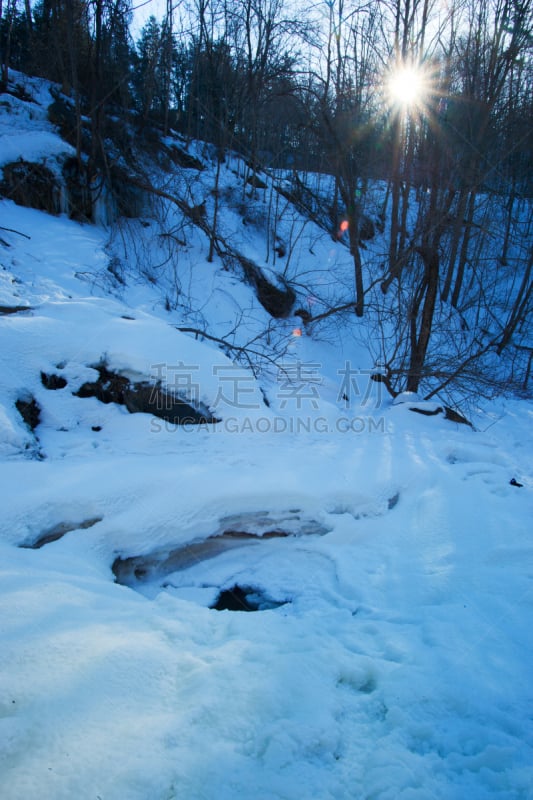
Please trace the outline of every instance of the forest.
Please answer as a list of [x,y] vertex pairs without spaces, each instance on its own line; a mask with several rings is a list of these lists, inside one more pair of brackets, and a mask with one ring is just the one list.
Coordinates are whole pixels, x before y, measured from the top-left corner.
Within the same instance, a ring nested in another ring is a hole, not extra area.
[[[349,249],[354,281],[317,313],[307,310],[302,318],[308,327],[350,314],[366,318],[377,361],[374,379],[382,382],[393,396],[402,391],[420,392],[426,399],[452,392],[455,400],[506,392],[528,394],[533,355],[530,326],[533,254],[533,58],[532,0],[388,0],[382,3],[328,0],[310,6],[293,0],[168,0],[159,18],[151,15],[140,29],[130,0],[43,0],[37,3],[0,0],[0,90],[7,90],[11,68],[58,84],[56,118],[76,152],[78,173],[90,188],[99,178],[121,193],[113,172],[124,162],[139,185],[148,186],[138,147],[150,151],[172,131],[191,141],[210,142],[220,166],[230,152],[244,158],[257,188],[262,170],[274,180],[290,175],[289,200]],[[211,239],[210,260],[216,253],[218,190],[216,170],[209,214],[201,221]],[[369,253],[365,243],[378,231],[382,247]]]

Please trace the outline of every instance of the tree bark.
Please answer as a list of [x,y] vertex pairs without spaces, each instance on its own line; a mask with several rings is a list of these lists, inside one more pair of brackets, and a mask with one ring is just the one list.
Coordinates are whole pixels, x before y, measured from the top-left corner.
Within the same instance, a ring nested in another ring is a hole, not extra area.
[[437,295],[439,272],[439,258],[437,250],[421,247],[418,252],[424,264],[425,272],[423,283],[418,302],[414,304],[412,320],[412,325],[416,330],[416,322],[419,308],[423,298],[424,299],[419,331],[418,335],[412,328],[412,339],[409,370],[407,385],[407,391],[417,392],[421,381],[423,368],[430,340]]
[[501,339],[496,350],[499,356],[509,343],[519,323],[524,319],[532,292],[533,288],[531,281],[531,274],[533,266],[533,248],[532,248],[528,262],[518,293],[511,310]]
[[459,300],[463,283],[465,270],[468,257],[468,252],[473,223],[477,193],[475,187],[471,189],[468,200],[468,204],[467,217],[465,221],[466,226],[464,231],[455,283],[451,302],[454,308],[458,308]]

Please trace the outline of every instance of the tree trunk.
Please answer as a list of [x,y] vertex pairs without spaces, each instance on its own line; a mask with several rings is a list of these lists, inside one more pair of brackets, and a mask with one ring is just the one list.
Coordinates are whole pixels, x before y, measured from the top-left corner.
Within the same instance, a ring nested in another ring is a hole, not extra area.
[[515,199],[516,197],[516,192],[515,179],[513,178],[507,209],[507,215],[506,226],[503,245],[502,248],[502,253],[500,257],[500,261],[503,266],[507,266],[507,258],[510,240],[510,235],[512,227],[512,219]]
[[163,131],[165,136],[168,135],[169,125],[170,93],[173,53],[173,6],[171,0],[167,0],[167,5],[165,25],[162,30],[166,30],[166,35],[164,44],[165,52],[165,62],[164,67],[165,71],[164,80],[164,108]]
[[341,179],[339,183],[341,198],[346,209],[350,247],[350,252],[352,256],[354,264],[355,300],[355,312],[358,317],[362,317],[364,313],[364,290],[362,266],[360,251],[360,223],[361,211],[359,203],[355,198],[356,190],[356,183],[351,180],[344,181]]
[[[0,92],[4,92],[7,87],[4,81],[4,75],[3,71],[4,57],[2,51],[1,44],[2,46],[1,36],[0,38]],[[1,23],[3,12],[3,0],[0,0],[0,21]]]
[[387,277],[380,286],[385,294],[392,282],[399,272],[398,255],[398,242],[400,222],[399,223],[400,207],[400,195],[401,191],[400,180],[400,159],[401,143],[403,126],[400,118],[398,117],[395,122],[396,129],[395,130],[393,148],[393,159],[391,189],[392,202],[390,230],[389,255],[389,273]]
[[519,323],[524,319],[527,309],[533,288],[531,281],[531,274],[533,266],[533,248],[532,248],[526,269],[516,298],[510,313],[501,339],[496,350],[499,356],[509,343]]
[[218,218],[219,200],[219,183],[221,167],[221,162],[223,159],[222,151],[220,151],[217,156],[217,164],[215,178],[215,183],[213,192],[214,200],[214,207],[212,229],[210,240],[209,251],[207,260],[210,264],[213,262],[216,240],[216,235]]
[[451,303],[456,308],[458,307],[459,299],[463,282],[465,269],[467,260],[474,215],[477,193],[474,187],[470,192],[468,202],[468,206],[467,217],[465,223],[466,227],[464,232],[457,272]]
[[463,227],[467,201],[468,197],[468,191],[464,185],[460,190],[453,227],[452,237],[445,280],[441,295],[442,301],[446,302],[448,298],[451,288],[456,260]]
[[[350,250],[354,261],[355,285],[356,300],[355,307],[356,316],[362,317],[364,313],[364,290],[362,268],[359,241],[359,220],[351,219],[349,214],[350,236]],[[352,223],[354,227],[352,235]]]
[[423,280],[422,294],[413,311],[412,325],[416,326],[417,311],[424,296],[424,301],[420,323],[420,330],[412,339],[407,391],[417,392],[421,381],[423,368],[430,340],[437,295],[439,274],[439,258],[437,249],[421,247],[418,251],[425,267],[425,274]]
[[[66,36],[68,55],[70,66],[70,80],[74,96],[76,115],[76,156],[80,169],[82,165],[81,150],[81,133],[82,129],[81,108],[78,75],[78,55],[75,40],[75,22],[73,4],[70,2],[66,4]],[[80,170],[80,176],[84,173]]]
[[[8,23],[5,45],[5,49],[3,55],[0,55],[1,61],[0,86],[1,90],[6,90],[9,79],[9,64],[11,52],[11,37],[13,25],[13,14],[11,13],[13,9],[13,4],[12,0],[8,0],[6,15]],[[2,8],[0,4],[0,21],[2,17]]]

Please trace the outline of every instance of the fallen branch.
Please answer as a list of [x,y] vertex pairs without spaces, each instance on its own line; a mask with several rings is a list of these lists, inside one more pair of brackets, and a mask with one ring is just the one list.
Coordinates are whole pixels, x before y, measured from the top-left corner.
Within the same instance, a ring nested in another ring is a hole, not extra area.
[[25,312],[33,310],[33,306],[8,306],[0,305],[0,315],[5,315],[14,314],[22,312]]
[[31,240],[31,236],[30,236],[15,229],[8,228],[3,226],[0,226],[0,230],[1,230],[19,235],[29,240]]

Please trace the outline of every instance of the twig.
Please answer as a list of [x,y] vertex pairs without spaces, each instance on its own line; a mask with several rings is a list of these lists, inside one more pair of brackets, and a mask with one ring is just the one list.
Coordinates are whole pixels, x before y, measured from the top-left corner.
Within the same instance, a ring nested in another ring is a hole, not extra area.
[[1,230],[12,233],[17,234],[29,240],[32,238],[28,235],[17,230],[9,228],[2,226],[0,226],[0,230]]
[[[212,335],[200,329],[189,327],[174,326],[179,332],[194,334],[196,338],[201,337],[214,342],[239,354],[245,355],[252,370],[255,376],[256,373],[250,358],[253,355],[270,363],[276,367],[279,371],[284,371],[277,361],[265,353],[249,348],[248,345],[239,345],[233,344],[224,339]],[[255,336],[255,339],[260,338]]]

